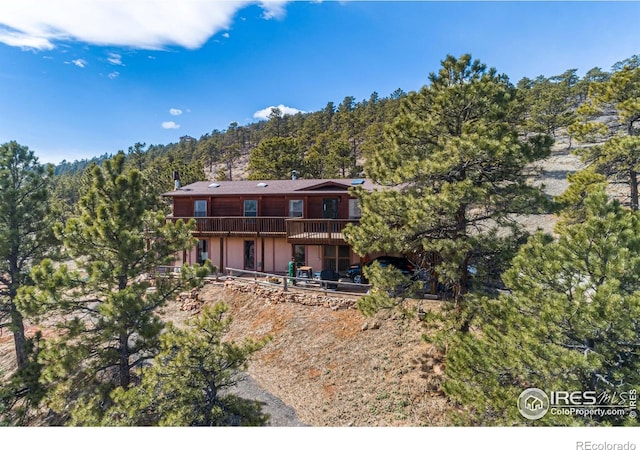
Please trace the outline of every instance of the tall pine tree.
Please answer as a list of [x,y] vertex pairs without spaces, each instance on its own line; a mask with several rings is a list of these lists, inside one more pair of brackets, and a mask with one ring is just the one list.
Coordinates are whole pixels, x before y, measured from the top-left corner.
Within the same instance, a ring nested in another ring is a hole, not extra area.
[[0,330],[7,328],[13,333],[16,359],[18,370],[26,367],[28,343],[25,331],[23,314],[17,306],[16,299],[19,288],[30,282],[28,272],[51,252],[54,242],[52,218],[49,213],[49,196],[53,172],[51,167],[40,165],[32,150],[13,141],[0,146]]
[[[464,55],[458,59],[449,56],[443,61],[440,71],[429,76],[430,84],[404,98],[399,116],[386,131],[386,144],[372,149],[365,168],[367,176],[384,188],[371,192],[356,190],[362,212],[360,224],[347,230],[347,240],[361,256],[371,252],[400,253],[410,255],[415,262],[433,271],[441,282],[451,287],[456,304],[460,309],[469,286],[470,266],[476,267],[478,281],[495,276],[515,249],[523,233],[511,214],[520,214],[537,210],[543,201],[542,192],[526,183],[526,165],[549,154],[551,139],[544,135],[535,136],[525,143],[518,137],[517,126],[523,119],[516,100],[516,90],[504,75],[500,75],[469,55]],[[387,288],[373,290],[359,305],[368,311],[397,302],[388,295],[396,290]],[[375,287],[376,280],[382,281],[373,268],[369,276]]]
[[497,299],[479,298],[468,307],[479,310],[471,324],[471,333],[458,333],[450,340],[446,360],[444,390],[465,412],[462,418],[465,424],[486,425],[502,425],[533,424],[544,425],[604,423],[609,424],[638,424],[629,414],[585,417],[547,414],[544,418],[533,422],[522,417],[517,410],[517,398],[523,390],[532,387],[547,391],[606,392],[618,402],[621,394],[637,388],[640,380],[640,215],[608,200],[602,186],[584,199],[584,222],[563,225],[555,242],[549,235],[538,234],[522,247],[504,278],[510,292]]
[[42,379],[49,388],[48,403],[58,413],[69,414],[74,424],[83,424],[82,405],[90,404],[101,410],[108,406],[110,392],[117,386],[127,388],[136,381],[135,370],[158,353],[159,337],[164,325],[155,312],[186,286],[197,282],[198,276],[184,267],[180,278],[160,278],[153,290],[147,277],[156,267],[169,264],[175,252],[191,247],[193,242],[189,227],[181,221],[174,223],[166,222],[162,213],[153,211],[156,200],[145,193],[140,172],[134,169],[125,171],[125,154],[120,153],[92,171],[92,184],[87,194],[79,200],[79,216],[70,218],[64,227],[60,223],[57,232],[72,263],[56,267],[49,261],[45,261],[32,272],[36,286],[26,289],[22,306],[31,313],[49,318],[58,313],[56,337],[46,341],[39,360],[44,364]]
[[[578,148],[577,153],[599,173],[603,174],[611,181],[624,183],[629,186],[630,207],[634,210],[638,210],[640,206],[639,194],[640,152],[640,84],[640,68],[637,64],[637,59],[631,58],[622,63],[622,67],[611,75],[608,80],[590,84],[586,101],[577,110],[578,120],[569,127],[569,131],[580,141],[595,144]],[[611,125],[600,119],[605,111],[615,111],[615,119]]]

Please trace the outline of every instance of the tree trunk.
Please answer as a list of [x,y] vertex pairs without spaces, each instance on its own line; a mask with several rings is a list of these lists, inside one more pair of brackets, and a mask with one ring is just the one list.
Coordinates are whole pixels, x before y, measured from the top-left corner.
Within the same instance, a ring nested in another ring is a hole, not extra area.
[[[459,269],[458,279],[456,284],[454,287],[454,296],[455,306],[458,317],[462,317],[464,306],[464,296],[467,294],[469,277],[468,271],[469,261],[469,256],[466,255]],[[457,239],[462,239],[466,234],[467,221],[466,218],[466,205],[461,205],[456,214],[456,223]],[[461,325],[460,330],[462,332],[467,332],[469,329],[469,322],[465,319]],[[466,175],[463,170],[462,177]]]
[[125,333],[121,333],[119,337],[119,363],[120,385],[121,387],[126,388],[129,386],[130,382],[129,351],[128,346],[128,335]]
[[16,356],[17,368],[19,370],[25,367],[27,362],[26,345],[26,341],[25,332],[22,314],[17,309],[14,303],[11,301],[11,310],[10,314],[14,340],[14,344]]
[[630,189],[631,203],[631,207],[633,211],[638,211],[639,207],[638,190],[638,183],[637,172],[631,168],[630,173]]

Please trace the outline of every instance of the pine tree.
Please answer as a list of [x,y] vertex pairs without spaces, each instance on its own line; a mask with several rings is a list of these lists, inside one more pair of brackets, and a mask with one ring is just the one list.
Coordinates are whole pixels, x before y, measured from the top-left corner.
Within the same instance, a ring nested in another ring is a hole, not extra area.
[[207,307],[196,317],[188,321],[186,329],[170,325],[161,338],[161,349],[150,367],[144,370],[142,384],[130,390],[118,389],[113,394],[115,404],[108,412],[101,424],[106,425],[212,426],[253,426],[265,424],[268,417],[264,415],[258,402],[242,399],[229,393],[229,389],[239,383],[251,355],[266,345],[267,339],[257,341],[246,339],[239,343],[223,340],[233,320],[227,316],[228,308],[224,303],[218,303],[211,307]]
[[562,75],[549,78],[539,77],[527,91],[528,108],[528,116],[526,124],[528,131],[540,132],[555,136],[556,131],[571,124],[575,120],[574,105],[575,101],[572,88],[575,84],[572,70],[566,72]]
[[257,148],[252,151],[250,155],[248,169],[250,173],[249,178],[253,180],[286,179],[290,178],[292,170],[300,170],[303,166],[303,155],[296,139],[289,137],[276,137],[261,141]]
[[[594,169],[612,181],[624,183],[629,186],[630,207],[634,210],[639,210],[638,177],[640,170],[640,101],[640,67],[634,64],[633,57],[617,71],[613,73],[607,81],[590,83],[587,99],[577,110],[578,118],[568,129],[579,141],[597,144],[579,148],[577,152],[585,162],[592,164]],[[615,124],[609,125],[600,119],[604,112],[612,109],[616,114]]]
[[[465,423],[488,425],[511,425],[532,423],[518,414],[516,399],[525,388],[535,387],[547,391],[604,391],[621,393],[636,389],[640,382],[640,252],[640,215],[608,200],[602,189],[584,199],[584,222],[560,227],[557,241],[544,234],[535,235],[519,252],[504,278],[510,292],[497,299],[477,298],[470,307],[478,310],[471,324],[471,333],[458,333],[448,344],[444,389],[448,396],[466,410]],[[533,425],[582,424],[594,422],[613,424],[635,424],[630,416],[576,417],[548,414]]]
[[19,288],[30,282],[28,274],[32,266],[37,265],[44,258],[50,255],[55,242],[52,229],[49,198],[53,173],[52,167],[40,165],[32,150],[13,141],[0,146],[0,330],[7,328],[13,333],[15,354],[18,369],[23,369],[27,364],[29,343],[25,334],[23,313],[18,309],[16,301]]
[[153,289],[147,277],[156,267],[170,264],[175,253],[193,245],[190,228],[181,221],[174,223],[165,221],[164,214],[152,211],[157,201],[147,194],[142,184],[142,175],[136,170],[125,171],[125,155],[120,153],[92,171],[92,184],[87,194],[80,199],[78,216],[69,219],[65,226],[59,224],[56,230],[72,263],[55,267],[48,259],[31,272],[36,286],[26,288],[22,306],[27,311],[42,318],[58,313],[57,337],[45,341],[39,360],[44,365],[42,379],[49,389],[47,399],[49,406],[59,413],[70,414],[74,423],[81,424],[84,418],[76,413],[87,403],[102,409],[108,405],[109,393],[117,386],[127,389],[135,380],[135,370],[157,353],[163,323],[156,314],[157,309],[186,286],[195,283],[203,274],[184,267],[179,278],[160,278]]
[[[527,164],[548,154],[551,141],[548,136],[534,136],[527,143],[518,139],[517,126],[522,120],[515,96],[516,91],[507,78],[467,55],[459,59],[449,56],[444,60],[440,71],[429,76],[430,84],[416,93],[411,93],[403,100],[401,112],[392,126],[386,129],[386,144],[371,149],[365,169],[368,177],[385,188],[372,192],[356,190],[362,212],[360,225],[346,229],[347,240],[361,256],[375,251],[406,254],[423,267],[433,271],[442,283],[451,286],[456,304],[460,309],[469,286],[469,270],[472,265],[477,268],[477,280],[493,278],[515,250],[523,232],[510,214],[536,211],[544,200],[540,190],[527,185],[525,178]],[[359,304],[370,312],[380,306],[397,303],[388,295],[395,290],[386,285],[384,289],[375,289]],[[374,285],[382,279],[372,272],[367,275]]]

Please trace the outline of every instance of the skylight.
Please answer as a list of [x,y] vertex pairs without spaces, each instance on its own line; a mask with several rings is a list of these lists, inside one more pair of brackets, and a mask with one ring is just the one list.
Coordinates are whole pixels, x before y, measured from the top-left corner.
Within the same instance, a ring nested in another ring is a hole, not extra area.
[[256,185],[256,186],[260,188],[264,188],[268,186],[268,184],[263,182],[261,182]]
[[216,188],[220,187],[220,184],[218,183],[213,183],[208,186],[210,188]]
[[352,179],[351,185],[360,185],[364,184],[365,180],[363,179],[354,179],[353,181]]

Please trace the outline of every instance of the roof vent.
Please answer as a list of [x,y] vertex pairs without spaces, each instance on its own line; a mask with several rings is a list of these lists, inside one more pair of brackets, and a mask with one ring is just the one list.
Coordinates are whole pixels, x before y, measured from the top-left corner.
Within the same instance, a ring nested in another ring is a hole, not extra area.
[[213,183],[208,186],[210,188],[216,188],[220,187],[220,184],[218,183]]
[[261,182],[256,185],[256,186],[260,188],[264,188],[268,186],[268,184],[263,182]]
[[365,183],[365,180],[363,179],[355,179],[351,181],[351,185],[361,185]]

